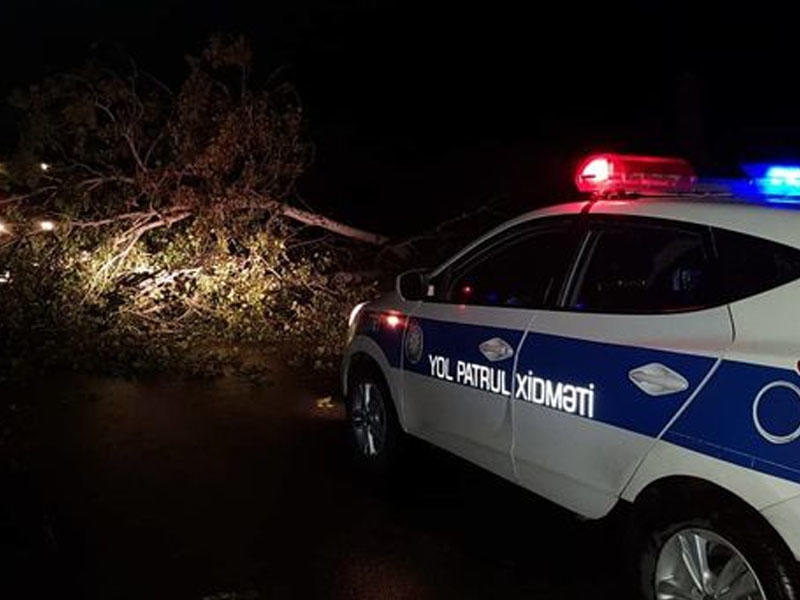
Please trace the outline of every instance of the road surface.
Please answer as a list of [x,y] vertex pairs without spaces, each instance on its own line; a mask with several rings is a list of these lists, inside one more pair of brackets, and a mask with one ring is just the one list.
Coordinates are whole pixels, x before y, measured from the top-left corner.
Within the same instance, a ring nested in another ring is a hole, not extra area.
[[384,485],[365,479],[353,466],[346,441],[343,407],[325,400],[332,390],[321,384],[301,384],[285,373],[269,386],[254,387],[238,381],[147,383],[118,380],[74,380],[42,384],[25,395],[37,407],[26,421],[31,447],[26,456],[27,467],[6,483],[4,531],[7,575],[0,584],[21,589],[24,597],[128,599],[245,599],[324,598],[343,599],[544,598],[575,599],[619,597],[611,592],[617,562],[618,538],[603,525],[581,522],[557,507],[437,450],[418,443],[412,454],[413,466]]

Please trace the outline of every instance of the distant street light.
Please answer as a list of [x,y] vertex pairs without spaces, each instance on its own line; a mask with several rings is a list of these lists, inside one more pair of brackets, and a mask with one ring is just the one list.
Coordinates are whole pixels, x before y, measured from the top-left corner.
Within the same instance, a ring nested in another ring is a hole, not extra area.
[[40,164],[40,169],[45,172],[49,170],[50,166],[48,163],[42,162]]
[[44,220],[39,222],[39,227],[42,231],[49,232],[54,231],[55,229],[55,223],[52,221],[48,220]]
[[1,222],[0,223],[0,234],[4,234],[9,233],[9,229],[8,227],[5,223]]

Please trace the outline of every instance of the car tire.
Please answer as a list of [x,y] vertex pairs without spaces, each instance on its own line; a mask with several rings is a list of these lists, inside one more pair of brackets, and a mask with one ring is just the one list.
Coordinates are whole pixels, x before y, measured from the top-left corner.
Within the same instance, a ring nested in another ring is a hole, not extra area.
[[[637,527],[639,544],[635,550],[636,582],[638,586],[638,597],[648,600],[663,600],[667,598],[707,599],[744,598],[775,600],[800,600],[800,582],[797,562],[774,531],[755,513],[743,510],[703,510],[704,502],[696,502],[694,507],[649,512],[662,513],[640,518]],[[736,591],[752,588],[753,594],[735,595]],[[704,561],[708,568],[697,567]]]
[[349,382],[346,404],[349,435],[357,463],[362,467],[378,475],[392,471],[400,462],[404,445],[404,436],[390,391],[381,373],[371,365],[359,367]]

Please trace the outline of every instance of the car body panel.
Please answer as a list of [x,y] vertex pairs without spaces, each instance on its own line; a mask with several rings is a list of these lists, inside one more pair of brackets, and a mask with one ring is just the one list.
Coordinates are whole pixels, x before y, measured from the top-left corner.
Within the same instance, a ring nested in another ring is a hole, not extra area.
[[650,484],[673,477],[687,477],[707,481],[733,493],[744,500],[755,509],[762,511],[774,505],[798,496],[800,488],[796,483],[716,458],[712,456],[683,447],[664,440],[657,440],[621,494],[622,499],[633,502]]
[[800,496],[795,496],[789,499],[767,507],[760,512],[765,518],[782,537],[794,555],[796,559],[800,560],[800,527],[797,526],[800,521]]
[[[587,314],[562,311],[542,311],[533,320],[519,358],[520,373],[527,371],[548,381],[592,388],[592,412],[564,417],[564,413],[527,401],[514,404],[514,460],[521,483],[534,491],[545,493],[558,485],[552,474],[568,475],[575,482],[580,482],[599,500],[593,507],[579,494],[573,494],[575,506],[567,502],[568,507],[590,517],[599,517],[610,510],[630,477],[653,443],[703,384],[724,350],[731,344],[733,334],[728,312],[724,306],[703,311],[668,315],[631,315]],[[664,365],[680,374],[688,383],[687,388],[655,398],[639,389],[630,378],[630,371],[649,364]]]
[[[796,281],[720,307],[674,315],[610,315],[557,310],[528,310],[406,302],[393,292],[366,306],[363,317],[392,310],[410,316],[409,325],[422,326],[426,347],[419,360],[404,371],[404,330],[359,329],[347,350],[343,365],[343,386],[351,357],[358,352],[371,356],[385,373],[405,429],[590,518],[606,515],[619,499],[633,502],[649,486],[675,476],[704,480],[730,491],[757,510],[772,524],[796,556],[800,557],[800,438],[789,439],[800,427],[800,302],[800,281]],[[720,227],[800,248],[800,210],[741,202],[682,197],[597,202],[588,207],[588,214],[640,216]],[[545,379],[582,386],[594,385],[594,412],[591,418],[517,398],[516,376],[529,372]],[[428,352],[455,360],[504,369],[513,384],[508,394],[476,389],[435,375],[428,360]],[[652,364],[665,366],[687,380],[686,389],[651,397],[630,379],[630,370]],[[586,202],[534,211],[508,222],[475,241],[434,271],[435,275],[486,240],[512,226],[546,216],[587,212]],[[515,351],[496,364],[480,351],[481,344],[499,337]]]
[[367,356],[377,364],[384,376],[393,398],[401,425],[404,425],[403,392],[401,381],[402,345],[405,328],[404,323],[393,329],[386,328],[381,322],[381,316],[391,314],[407,314],[416,303],[406,301],[393,291],[382,296],[378,299],[363,306],[356,318],[354,334],[343,356],[340,372],[342,390],[345,397],[348,392],[348,379],[352,358],[358,355]]
[[[421,330],[424,341],[424,353],[417,362],[406,361],[403,375],[404,399],[406,406],[406,426],[409,431],[457,453],[508,478],[513,478],[511,455],[511,395],[514,358],[530,319],[530,311],[430,303],[424,303],[414,314],[409,326]],[[498,361],[487,358],[481,350],[482,344],[501,339],[513,350],[513,354]]]

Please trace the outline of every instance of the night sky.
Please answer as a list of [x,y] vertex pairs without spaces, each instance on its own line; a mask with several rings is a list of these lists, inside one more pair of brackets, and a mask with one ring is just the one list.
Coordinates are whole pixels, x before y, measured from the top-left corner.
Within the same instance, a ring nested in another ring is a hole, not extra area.
[[[597,150],[673,153],[689,157],[704,174],[730,175],[743,158],[790,158],[800,156],[800,60],[798,11],[788,3],[741,3],[659,2],[568,2],[511,4],[485,3],[468,8],[465,3],[320,2],[302,1],[262,3],[152,0],[38,1],[4,0],[0,6],[1,96],[50,72],[82,62],[93,42],[123,45],[146,68],[166,81],[177,85],[185,71],[183,54],[199,52],[207,36],[216,31],[243,32],[254,40],[258,65],[265,73],[280,66],[297,85],[306,107],[317,152],[316,162],[301,184],[302,195],[315,207],[363,226],[399,235],[430,225],[493,199],[495,206],[510,213],[570,198],[572,167],[582,155]],[[0,119],[0,149],[13,146],[13,116],[5,108]]]

